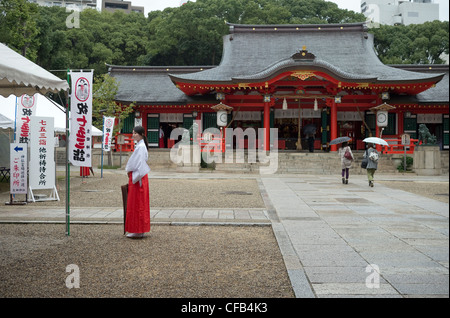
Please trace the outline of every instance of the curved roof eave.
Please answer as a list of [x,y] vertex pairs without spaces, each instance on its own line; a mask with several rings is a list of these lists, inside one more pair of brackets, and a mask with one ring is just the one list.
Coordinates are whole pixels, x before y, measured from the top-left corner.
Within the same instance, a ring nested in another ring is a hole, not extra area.
[[349,73],[338,68],[323,60],[317,59],[311,62],[296,62],[290,58],[278,62],[255,74],[251,74],[244,76],[239,76],[233,77],[227,80],[220,81],[214,80],[200,80],[185,78],[171,74],[169,76],[174,84],[181,82],[185,83],[219,85],[234,85],[238,83],[247,82],[256,83],[268,81],[278,75],[284,72],[302,70],[320,71],[328,74],[337,80],[350,83],[355,82],[364,82],[374,84],[383,84],[390,85],[398,83],[407,84],[429,82],[437,82],[441,81],[445,74],[433,74],[434,76],[427,76],[416,79],[402,80],[396,79],[392,80],[386,79],[381,79],[378,77],[368,77]]
[[284,72],[302,70],[321,71],[326,73],[341,81],[352,82],[361,82],[359,81],[371,82],[376,81],[376,77],[361,76],[349,73],[338,68],[325,61],[316,58],[312,61],[296,61],[291,58],[289,58],[278,62],[270,66],[258,73],[246,76],[233,77],[232,80],[236,82],[248,81],[257,82],[266,81]]

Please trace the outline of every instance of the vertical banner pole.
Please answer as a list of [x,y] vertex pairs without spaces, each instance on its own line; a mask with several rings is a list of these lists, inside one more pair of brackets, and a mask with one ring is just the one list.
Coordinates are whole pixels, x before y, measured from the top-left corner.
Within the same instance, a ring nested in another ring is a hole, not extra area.
[[69,137],[70,133],[69,128],[69,124],[70,102],[71,89],[70,76],[70,71],[68,68],[67,73],[67,81],[69,85],[69,92],[66,101],[66,158],[66,204],[65,208],[66,216],[66,235],[70,237],[70,174],[69,151]]
[[[102,143],[101,160],[101,178],[103,178],[103,148],[104,148],[103,146],[105,141],[104,138],[105,140],[104,132],[102,132]],[[105,118],[103,115],[103,128],[105,125]],[[103,129],[104,131],[104,128]]]
[[14,129],[14,136],[13,134],[14,138],[14,143],[16,143],[16,136],[17,120],[17,108],[18,98],[16,95],[15,109],[14,116],[15,114]]

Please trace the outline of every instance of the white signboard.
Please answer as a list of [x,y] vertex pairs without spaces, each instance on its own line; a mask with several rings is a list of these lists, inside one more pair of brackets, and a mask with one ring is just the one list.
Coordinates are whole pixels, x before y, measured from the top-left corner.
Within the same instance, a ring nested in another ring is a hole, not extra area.
[[438,124],[442,123],[442,114],[417,114],[417,123],[425,123],[434,124]]
[[31,189],[53,189],[55,185],[55,172],[54,149],[54,117],[41,117],[33,116],[31,120],[30,160],[30,170],[29,168],[30,186]]
[[11,143],[10,146],[10,194],[27,194],[27,143]]
[[25,94],[17,98],[16,109],[16,114],[15,118],[16,124],[15,137],[15,141],[19,143],[26,143],[29,141],[30,127],[30,120],[31,116],[35,115],[36,111],[37,94],[30,96]]
[[111,140],[113,136],[113,131],[115,119],[114,117],[104,117],[103,137],[103,150],[106,151],[110,151],[111,149]]
[[408,145],[409,147],[410,143],[410,135],[408,134],[402,134],[401,137],[401,144],[404,145]]
[[92,137],[92,84],[93,72],[71,72],[71,95],[70,104],[71,108],[70,125],[71,128],[69,140],[69,161],[75,166],[91,167]]

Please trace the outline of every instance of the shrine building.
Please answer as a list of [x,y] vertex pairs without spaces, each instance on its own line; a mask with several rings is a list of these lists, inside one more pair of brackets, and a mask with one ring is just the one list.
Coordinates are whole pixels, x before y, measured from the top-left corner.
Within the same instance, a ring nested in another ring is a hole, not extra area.
[[[297,25],[249,25],[229,24],[230,32],[223,39],[223,56],[219,66],[110,66],[108,73],[119,81],[119,88],[115,102],[122,104],[135,103],[134,111],[126,121],[122,133],[131,133],[134,126],[139,123],[146,129],[150,147],[171,148],[177,140],[170,140],[170,133],[176,127],[191,128],[194,119],[201,123],[200,132],[210,127],[225,128],[254,128],[257,133],[258,146],[270,151],[273,146],[279,149],[307,149],[305,127],[315,127],[314,149],[337,151],[337,145],[329,145],[330,141],[341,136],[351,136],[350,146],[358,151],[364,149],[363,138],[370,136],[381,137],[394,145],[398,145],[401,135],[408,133],[413,140],[418,137],[418,127],[423,122],[435,136],[442,150],[449,150],[449,122],[448,65],[385,65],[379,59],[374,49],[373,35],[367,32],[365,23],[345,24]],[[218,108],[227,109],[226,118],[217,118]],[[269,128],[278,128],[277,141],[270,134]],[[250,146],[243,140],[235,140],[237,145]],[[165,143],[159,143],[162,135]]]

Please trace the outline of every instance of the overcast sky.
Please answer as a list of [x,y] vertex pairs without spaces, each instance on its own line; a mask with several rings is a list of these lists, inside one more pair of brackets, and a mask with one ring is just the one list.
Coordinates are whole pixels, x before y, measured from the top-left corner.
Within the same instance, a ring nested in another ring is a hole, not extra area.
[[[137,6],[144,6],[146,16],[149,11],[162,10],[167,7],[177,7],[188,0],[127,0],[132,2],[132,5]],[[339,8],[351,10],[357,12],[361,12],[360,8],[361,0],[331,0],[331,2],[337,3]],[[449,21],[449,0],[434,0],[434,3],[439,3],[440,19],[442,21]],[[98,5],[99,7],[102,1],[100,0]]]

